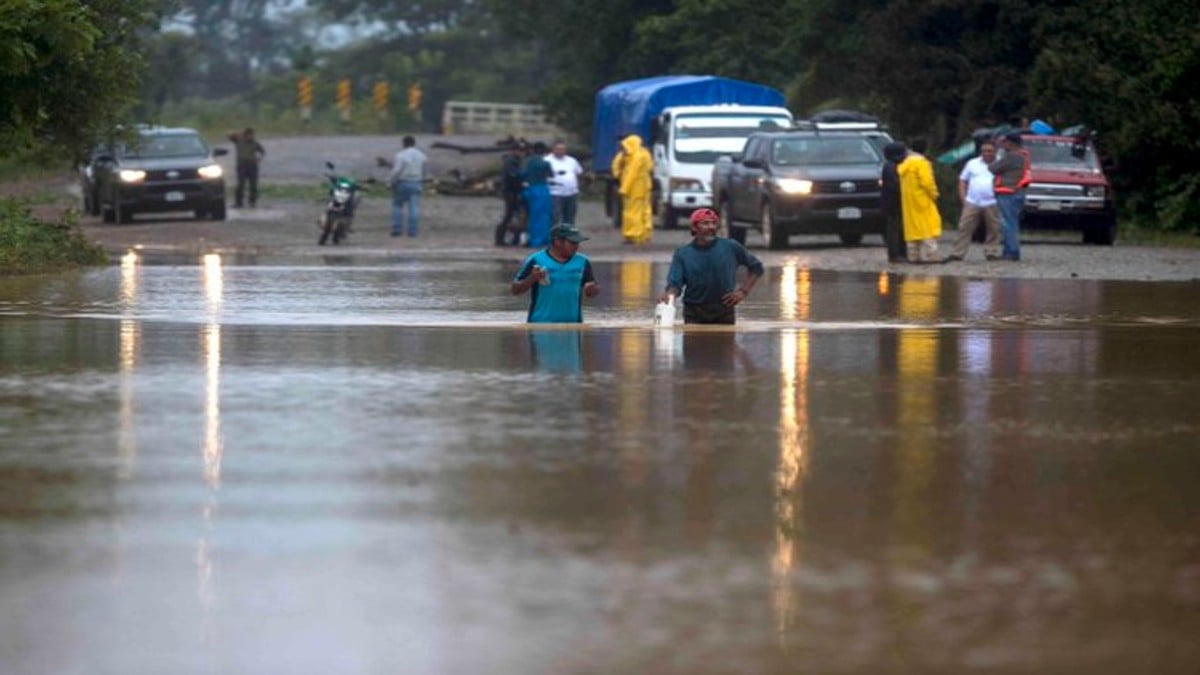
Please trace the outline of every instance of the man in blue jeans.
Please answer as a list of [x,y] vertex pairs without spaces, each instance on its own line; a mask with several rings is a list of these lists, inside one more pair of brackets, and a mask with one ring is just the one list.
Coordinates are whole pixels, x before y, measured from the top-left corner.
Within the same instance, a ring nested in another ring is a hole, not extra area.
[[1020,132],[1010,132],[1003,137],[1002,145],[1005,152],[1004,156],[988,164],[988,169],[994,176],[994,193],[1001,216],[1002,224],[1002,258],[1006,260],[1018,261],[1020,256],[1019,221],[1025,198],[1025,188],[1030,184],[1030,155],[1024,148]]
[[415,139],[411,136],[405,136],[402,140],[403,149],[395,155],[392,170],[386,180],[393,191],[392,224],[391,236],[396,237],[404,234],[403,218],[405,208],[407,204],[407,233],[409,237],[416,237],[418,232],[420,197],[424,186],[426,158],[425,154],[415,147]]

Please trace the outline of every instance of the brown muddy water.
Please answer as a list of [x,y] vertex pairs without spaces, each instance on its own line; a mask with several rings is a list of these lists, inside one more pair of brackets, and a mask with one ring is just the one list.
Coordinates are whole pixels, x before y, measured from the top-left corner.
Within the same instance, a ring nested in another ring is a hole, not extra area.
[[0,282],[0,669],[6,675],[123,673],[443,673],[450,674],[1090,672],[1195,673],[1200,666],[1200,292],[1198,284],[972,279],[810,271],[788,262],[771,270],[741,310],[736,330],[654,329],[650,300],[665,277],[665,264],[596,262],[603,293],[585,307],[586,326],[533,330],[522,324],[526,300],[507,295],[512,262],[333,258],[297,262],[225,256],[148,260],[132,254],[110,269]]

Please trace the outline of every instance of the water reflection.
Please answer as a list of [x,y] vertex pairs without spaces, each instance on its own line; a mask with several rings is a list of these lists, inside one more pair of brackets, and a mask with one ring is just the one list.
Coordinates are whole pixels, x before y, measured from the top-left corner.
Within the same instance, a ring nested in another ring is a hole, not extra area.
[[[200,330],[201,351],[204,356],[204,431],[202,450],[204,480],[209,489],[209,497],[201,512],[205,530],[197,543],[196,556],[198,595],[202,609],[211,610],[215,602],[214,570],[215,564],[212,540],[215,516],[218,508],[217,492],[220,488],[223,447],[220,413],[221,355],[221,313],[224,296],[224,281],[221,256],[217,254],[203,255],[202,276],[207,322]],[[206,622],[205,639],[212,639]]]
[[119,299],[121,318],[119,328],[119,394],[117,447],[120,460],[119,476],[124,480],[133,476],[137,455],[134,395],[134,376],[138,361],[141,336],[141,323],[136,317],[141,276],[140,257],[135,251],[130,251],[121,257]]
[[786,648],[798,611],[797,595],[793,576],[799,564],[803,537],[801,509],[803,480],[808,470],[810,442],[808,391],[809,369],[809,331],[784,331],[780,337],[780,374],[779,455],[774,488],[776,526],[775,531],[775,548],[771,564],[773,581],[772,594],[776,634],[782,646]]
[[582,370],[582,330],[573,328],[556,330],[531,330],[529,334],[530,348],[536,367],[547,372],[565,374],[579,374]]

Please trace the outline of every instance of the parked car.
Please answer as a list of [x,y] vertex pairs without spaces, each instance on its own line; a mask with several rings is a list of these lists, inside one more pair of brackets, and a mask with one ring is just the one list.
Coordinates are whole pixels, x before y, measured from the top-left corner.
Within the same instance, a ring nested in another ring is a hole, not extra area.
[[750,135],[740,155],[721,157],[714,166],[712,180],[714,195],[722,221],[723,234],[744,243],[747,229],[759,229],[771,250],[786,247],[790,236],[800,234],[837,234],[846,245],[857,245],[865,234],[883,234],[884,221],[880,207],[880,178],[883,162],[878,134],[887,134],[878,128],[828,130],[811,127],[779,132],[757,132]]
[[1116,213],[1111,185],[1102,167],[1093,144],[1086,137],[1022,134],[1023,144],[1030,154],[1031,184],[1027,187],[1021,228],[1037,229],[1076,230],[1081,232],[1084,243],[1112,245],[1116,237]]
[[138,128],[135,140],[98,145],[81,173],[84,210],[93,215],[102,215],[105,222],[129,222],[134,214],[191,211],[197,218],[226,219],[225,183],[221,166],[215,162],[214,157],[228,154],[228,149],[210,147],[195,129],[144,126]]

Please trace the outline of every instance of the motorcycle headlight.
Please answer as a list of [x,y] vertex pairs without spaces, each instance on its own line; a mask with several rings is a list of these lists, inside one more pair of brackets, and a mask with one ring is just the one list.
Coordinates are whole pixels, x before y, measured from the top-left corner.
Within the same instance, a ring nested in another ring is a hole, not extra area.
[[135,183],[142,182],[146,176],[146,172],[142,170],[122,169],[119,173],[120,181],[127,183]]
[[799,194],[806,195],[811,193],[813,188],[813,182],[808,180],[785,178],[778,178],[775,181],[777,187],[783,192],[791,194]]
[[211,179],[220,178],[223,174],[222,166],[215,164],[210,164],[202,167],[198,169],[198,173],[201,177]]
[[1106,188],[1103,186],[1091,186],[1086,188],[1085,193],[1088,197],[1105,198],[1106,196]]
[[349,190],[342,188],[338,188],[333,192],[335,200],[340,201],[344,201],[350,198],[350,194],[351,194]]

